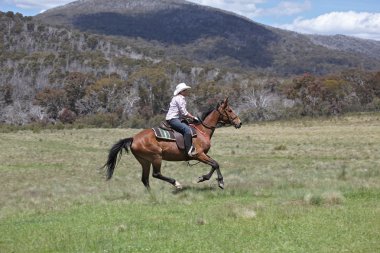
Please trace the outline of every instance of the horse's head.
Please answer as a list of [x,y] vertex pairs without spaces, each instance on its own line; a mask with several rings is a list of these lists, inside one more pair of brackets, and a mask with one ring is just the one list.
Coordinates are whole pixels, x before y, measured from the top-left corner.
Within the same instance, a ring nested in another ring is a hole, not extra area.
[[224,124],[230,124],[235,126],[235,128],[239,128],[242,126],[242,122],[230,106],[229,107],[228,101],[228,97],[225,99],[224,99],[222,103],[218,104],[217,111],[218,111],[220,115],[219,116],[218,122]]

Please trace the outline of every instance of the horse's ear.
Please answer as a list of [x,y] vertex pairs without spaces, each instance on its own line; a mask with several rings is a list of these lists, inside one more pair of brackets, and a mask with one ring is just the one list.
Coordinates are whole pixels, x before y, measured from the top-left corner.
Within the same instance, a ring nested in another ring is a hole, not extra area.
[[226,97],[223,101],[223,107],[226,108],[228,104],[228,97]]

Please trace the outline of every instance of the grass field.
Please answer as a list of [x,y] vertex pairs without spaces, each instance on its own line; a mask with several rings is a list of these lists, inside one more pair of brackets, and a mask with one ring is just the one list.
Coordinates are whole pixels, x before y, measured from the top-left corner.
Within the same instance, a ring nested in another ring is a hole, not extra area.
[[177,193],[168,183],[151,178],[152,194],[147,193],[140,181],[141,171],[138,163],[131,154],[124,154],[111,181],[105,182],[97,170],[105,162],[109,149],[117,140],[133,135],[137,130],[117,129],[44,130],[40,132],[24,131],[0,134],[0,252],[233,252],[380,252],[380,114],[367,114],[328,119],[275,122],[244,126],[238,130],[231,128],[218,128],[213,139],[210,155],[220,163],[225,182],[225,190],[218,189],[215,177],[208,182],[196,184],[197,177],[209,171],[209,167],[201,164],[189,168],[185,163],[163,162],[163,174],[176,178],[185,189]]

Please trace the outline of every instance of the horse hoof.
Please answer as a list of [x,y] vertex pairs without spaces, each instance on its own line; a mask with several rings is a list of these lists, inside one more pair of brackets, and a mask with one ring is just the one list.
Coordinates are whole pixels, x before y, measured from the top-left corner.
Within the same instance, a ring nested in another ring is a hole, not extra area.
[[174,185],[177,190],[182,190],[182,185],[176,181],[175,180],[175,184]]
[[222,181],[218,181],[218,186],[222,189],[224,189],[224,182]]
[[203,176],[199,176],[201,177],[198,177],[198,182],[197,183],[203,182],[204,180]]

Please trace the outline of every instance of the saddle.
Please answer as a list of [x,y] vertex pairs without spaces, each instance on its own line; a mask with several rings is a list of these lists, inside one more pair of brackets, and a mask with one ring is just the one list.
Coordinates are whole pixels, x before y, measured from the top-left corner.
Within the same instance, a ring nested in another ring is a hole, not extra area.
[[[182,134],[178,132],[171,128],[171,127],[166,121],[162,121],[157,127],[153,127],[152,130],[154,131],[156,138],[171,141],[176,141],[177,146],[180,150],[184,150],[185,149],[184,142],[184,138]],[[196,131],[194,127],[190,125],[190,128],[192,133],[192,137],[195,138],[197,137]]]

